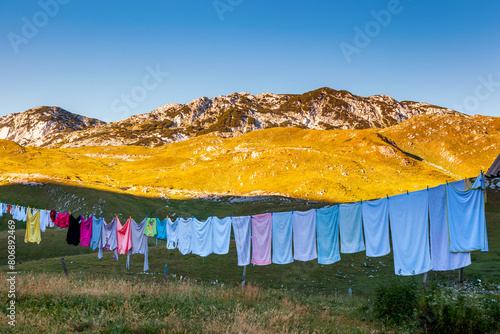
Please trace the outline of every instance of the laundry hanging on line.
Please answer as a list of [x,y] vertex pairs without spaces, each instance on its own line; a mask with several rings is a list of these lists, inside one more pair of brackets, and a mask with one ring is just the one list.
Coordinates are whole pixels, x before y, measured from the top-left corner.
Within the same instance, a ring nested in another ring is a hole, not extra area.
[[466,182],[459,181],[424,190],[384,198],[377,200],[343,204],[317,209],[239,217],[210,217],[203,222],[193,218],[178,218],[173,221],[168,217],[161,221],[157,218],[146,218],[139,225],[130,217],[123,226],[117,216],[108,225],[103,218],[81,216],[74,218],[70,213],[42,210],[4,203],[0,203],[0,216],[9,212],[16,220],[27,221],[25,242],[40,242],[42,233],[49,227],[68,228],[68,243],[99,249],[99,258],[103,258],[103,250],[112,250],[116,259],[121,254],[145,254],[144,270],[148,269],[147,238],[152,237],[167,240],[166,249],[177,249],[183,254],[193,253],[203,257],[213,254],[228,254],[232,226],[238,258],[238,265],[243,266],[251,263],[262,265],[271,263],[282,264],[290,263],[294,260],[305,261],[317,259],[319,264],[330,264],[340,260],[340,252],[358,252],[366,249],[366,255],[370,257],[387,255],[390,251],[389,233],[392,239],[396,275],[412,275],[432,270],[453,270],[470,264],[470,251],[488,249],[484,205],[484,188],[482,176],[480,174],[470,189],[465,189]]

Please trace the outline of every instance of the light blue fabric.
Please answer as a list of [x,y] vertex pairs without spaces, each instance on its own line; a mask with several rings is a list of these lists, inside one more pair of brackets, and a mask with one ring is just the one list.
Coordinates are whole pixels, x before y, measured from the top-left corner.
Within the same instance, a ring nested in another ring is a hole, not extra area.
[[331,264],[340,260],[339,243],[339,206],[337,205],[329,208],[324,208],[316,210],[317,245],[318,243],[318,264]]
[[280,213],[273,213],[272,222],[272,246],[273,244],[272,262],[278,264],[287,264],[293,262],[292,243],[292,212],[282,212]]
[[144,272],[149,270],[148,257],[148,237],[144,234],[144,230],[146,226],[147,218],[146,218],[138,225],[132,218],[130,222],[131,235],[130,240],[131,238],[131,248],[127,255],[127,259],[126,268],[129,269],[130,255],[133,254],[144,254],[145,258],[144,259],[144,263],[143,270]]
[[415,275],[427,272],[432,269],[432,264],[430,254],[428,220],[428,190],[422,190],[390,197],[389,202],[390,225],[394,257],[395,274],[404,276]]
[[471,189],[467,191],[459,191],[450,184],[446,184],[446,204],[450,246],[450,252],[466,252],[482,250],[487,252],[488,248],[484,201],[484,195],[482,173],[476,180]]
[[213,216],[212,221],[212,241],[213,253],[222,255],[223,254],[227,254],[229,251],[230,242],[231,226],[231,217],[226,217],[222,219]]
[[211,217],[204,221],[200,221],[193,217],[193,226],[192,249],[193,254],[205,257],[209,255],[213,252],[212,241],[212,219]]
[[178,239],[179,224],[180,218],[179,218],[174,221],[172,221],[169,217],[167,220],[167,244],[166,248],[169,249],[177,249]]
[[294,211],[292,216],[293,236],[294,260],[305,261],[313,260],[317,258],[316,237],[316,209],[312,209],[304,212],[298,211]]
[[118,219],[116,216],[108,225],[103,219],[103,223],[101,226],[101,234],[100,238],[99,247],[98,257],[100,260],[103,256],[103,250],[110,250],[114,252],[113,257],[118,261],[118,255],[117,232],[117,225]]
[[390,253],[389,222],[388,202],[388,198],[386,197],[380,199],[362,202],[362,209],[363,223],[366,246],[366,256],[373,257],[378,257],[386,255]]
[[102,230],[102,226],[104,219],[103,217],[99,218],[93,217],[92,224],[92,233],[90,243],[90,248],[94,250],[98,248]]
[[238,266],[245,266],[250,264],[251,258],[251,216],[244,216],[242,217],[231,217],[232,222],[238,259]]
[[160,239],[167,240],[167,218],[161,220],[157,218],[157,226],[156,224],[157,232],[155,238]]
[[446,188],[445,184],[429,189],[429,209],[430,231],[430,239],[432,266],[434,271],[440,271],[453,270],[467,266],[471,264],[471,257],[469,252],[459,253],[451,253],[449,247],[449,243],[448,228],[446,216]]
[[341,246],[340,251],[343,253],[354,253],[365,250],[364,238],[363,237],[362,214],[362,206],[360,202],[354,203],[339,204],[339,217],[340,239]]
[[179,218],[178,233],[178,243],[177,247],[181,254],[185,255],[191,253],[192,249],[192,237],[193,227],[192,229],[193,222],[192,218],[187,219]]

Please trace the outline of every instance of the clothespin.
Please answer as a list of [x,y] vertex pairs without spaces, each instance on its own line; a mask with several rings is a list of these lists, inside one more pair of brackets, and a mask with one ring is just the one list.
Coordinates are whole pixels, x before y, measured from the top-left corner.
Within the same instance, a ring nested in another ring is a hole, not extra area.
[[407,191],[407,195],[409,195],[408,189]]
[[387,199],[389,199],[389,196],[386,194]]
[[429,190],[429,186],[427,184],[427,192]]

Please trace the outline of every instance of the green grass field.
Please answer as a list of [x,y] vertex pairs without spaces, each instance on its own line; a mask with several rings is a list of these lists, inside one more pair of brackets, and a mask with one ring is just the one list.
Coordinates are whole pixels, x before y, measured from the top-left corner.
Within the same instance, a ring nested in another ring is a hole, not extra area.
[[[233,241],[228,255],[210,255],[204,258],[193,255],[182,256],[177,250],[166,250],[164,241],[149,240],[149,272],[142,273],[144,255],[132,255],[130,271],[125,268],[126,256],[120,256],[119,261],[113,260],[111,252],[105,252],[103,260],[98,260],[97,252],[84,247],[66,245],[66,230],[49,229],[43,236],[40,244],[24,243],[25,222],[16,224],[16,270],[18,274],[18,325],[15,329],[19,333],[95,331],[108,332],[239,332],[360,332],[409,331],[407,327],[378,322],[372,315],[371,305],[376,287],[394,279],[393,254],[378,258],[367,258],[363,252],[352,254],[341,254],[341,261],[331,265],[319,265],[317,261],[297,262],[288,265],[248,266],[246,276],[247,287],[241,289],[242,267],[238,267],[235,246]],[[0,187],[0,201],[67,210],[73,209],[76,214],[102,211],[106,220],[120,212],[125,219],[130,215],[139,223],[145,216],[190,215],[203,219],[213,214],[219,216],[255,214],[272,211],[303,210],[328,204],[279,197],[261,198],[235,198],[176,200],[153,199],[89,189],[49,184],[41,186],[13,185]],[[472,253],[472,265],[464,269],[466,281],[500,286],[500,194],[490,190],[486,208],[490,252]],[[7,214],[0,218],[0,269],[3,273],[0,284],[6,287],[7,257],[7,221],[11,216]],[[455,271],[429,275],[429,283],[456,280],[459,274]],[[65,258],[70,279],[64,278],[61,257]],[[422,282],[422,275],[402,279]],[[6,322],[6,308],[2,305],[1,319]],[[8,301],[6,292],[2,297],[3,305]],[[164,275],[164,265],[168,266],[168,276]],[[9,332],[13,329],[2,327],[0,331]],[[352,289],[353,297],[348,297],[348,288]]]

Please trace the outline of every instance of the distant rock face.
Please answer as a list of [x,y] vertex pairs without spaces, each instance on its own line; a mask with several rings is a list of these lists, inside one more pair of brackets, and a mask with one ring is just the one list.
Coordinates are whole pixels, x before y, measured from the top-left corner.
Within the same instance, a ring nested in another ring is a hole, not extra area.
[[452,110],[424,103],[405,101],[399,102],[389,96],[381,95],[366,97],[357,96],[345,91],[339,91],[328,88],[321,88],[301,95],[265,93],[254,95],[244,92],[215,97],[210,99],[206,97],[199,98],[187,104],[167,104],[149,113],[132,116],[124,120],[107,124],[97,121],[76,126],[69,124],[54,137],[46,126],[40,126],[46,130],[41,136],[47,135],[51,140],[41,140],[39,131],[30,136],[25,136],[26,132],[17,126],[14,130],[0,128],[0,138],[8,138],[4,135],[9,132],[11,139],[23,145],[30,145],[56,147],[69,147],[115,145],[143,145],[152,146],[181,141],[200,135],[214,132],[225,137],[239,135],[255,130],[274,127],[297,127],[311,129],[359,129],[375,127],[382,128],[397,124],[411,117],[424,114],[429,115],[459,114]]
[[20,113],[13,113],[0,118],[0,139],[5,139],[13,141],[24,146],[47,146],[73,132],[84,130],[90,127],[97,127],[105,124],[105,122],[95,119],[74,114],[58,107],[52,107],[42,106]]

